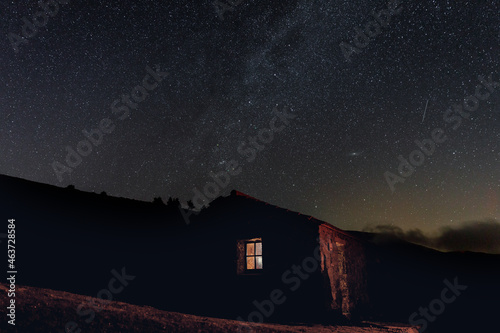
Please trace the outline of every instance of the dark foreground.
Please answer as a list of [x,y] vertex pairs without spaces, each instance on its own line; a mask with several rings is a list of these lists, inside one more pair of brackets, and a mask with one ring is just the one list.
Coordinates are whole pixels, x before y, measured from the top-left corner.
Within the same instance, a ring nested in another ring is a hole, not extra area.
[[[124,333],[133,332],[201,332],[205,333],[228,332],[277,333],[285,332],[322,333],[417,333],[417,329],[401,324],[390,324],[364,323],[358,326],[327,326],[317,325],[298,326],[270,324],[249,324],[231,320],[203,317],[173,312],[162,311],[148,306],[139,306],[113,301],[103,305],[95,298],[47,289],[31,287],[18,287],[16,294],[16,326],[7,324],[6,307],[2,304],[0,312],[1,317],[0,332],[30,332],[34,333],[85,332],[120,332]],[[84,316],[78,316],[77,311],[79,304],[89,304],[89,302],[95,304],[94,316],[87,313],[88,307],[80,309]],[[0,284],[0,294],[6,295],[8,287],[4,284]]]

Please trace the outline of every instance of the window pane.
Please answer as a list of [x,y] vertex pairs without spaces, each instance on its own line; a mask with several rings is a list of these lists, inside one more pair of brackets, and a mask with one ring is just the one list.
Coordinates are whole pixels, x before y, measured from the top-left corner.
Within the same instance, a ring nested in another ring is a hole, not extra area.
[[255,262],[254,257],[247,257],[247,269],[255,269]]
[[256,243],[255,254],[258,255],[262,255],[262,243]]
[[256,269],[263,269],[263,263],[262,256],[257,256],[256,259]]
[[254,247],[255,243],[247,243],[247,247],[246,252],[247,250],[247,255],[254,255]]

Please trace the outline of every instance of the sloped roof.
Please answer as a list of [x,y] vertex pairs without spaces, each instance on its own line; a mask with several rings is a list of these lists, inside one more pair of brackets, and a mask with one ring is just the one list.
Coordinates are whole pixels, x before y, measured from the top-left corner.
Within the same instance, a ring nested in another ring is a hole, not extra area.
[[355,239],[359,241],[363,241],[363,240],[348,232],[336,227],[329,223],[318,219],[312,216],[302,214],[302,213],[283,208],[266,202],[256,198],[237,190],[231,191],[231,196],[241,197],[250,200],[258,202],[287,212],[292,214],[296,214],[302,217],[310,223],[314,223],[320,226],[328,228],[344,235],[350,238]]

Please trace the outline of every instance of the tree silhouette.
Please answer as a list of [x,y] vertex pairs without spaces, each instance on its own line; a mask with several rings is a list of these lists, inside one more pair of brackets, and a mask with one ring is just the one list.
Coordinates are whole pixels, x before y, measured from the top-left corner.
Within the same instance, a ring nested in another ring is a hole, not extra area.
[[194,204],[192,200],[188,200],[187,203],[189,209],[193,210],[195,208]]
[[158,205],[165,205],[161,197],[155,197],[153,200],[153,204]]
[[180,200],[178,198],[174,198],[170,197],[169,198],[167,202],[167,207],[170,208],[178,208],[181,204],[180,205]]

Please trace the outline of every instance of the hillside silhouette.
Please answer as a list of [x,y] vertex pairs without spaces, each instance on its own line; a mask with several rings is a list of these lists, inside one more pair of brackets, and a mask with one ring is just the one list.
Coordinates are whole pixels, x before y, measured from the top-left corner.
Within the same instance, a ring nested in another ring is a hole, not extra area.
[[[247,219],[271,215],[276,217],[276,224],[270,227],[274,232],[285,234],[300,224],[308,223],[315,229],[316,220],[301,214],[277,207],[244,195],[233,195],[218,198],[198,214],[193,214],[188,225],[175,205],[168,205],[158,199],[153,202],[146,202],[81,191],[73,188],[62,188],[0,175],[0,188],[1,220],[16,219],[16,261],[19,266],[18,284],[95,297],[97,292],[107,285],[113,269],[119,271],[123,268],[136,278],[113,300],[170,311],[223,318],[235,319],[234,303],[216,301],[236,299],[241,291],[226,282],[234,271],[228,266],[212,266],[206,257],[208,244],[214,239],[223,239],[229,228],[244,228]],[[393,237],[363,232],[346,232],[366,244],[370,305],[360,317],[365,320],[408,323],[409,316],[441,295],[444,280],[456,279],[468,288],[428,327],[427,332],[460,332],[485,331],[494,325],[500,297],[500,255],[466,252],[440,252]],[[300,313],[292,314],[284,310],[268,320],[285,323],[297,323]],[[308,320],[318,323],[330,324],[336,320],[317,316]],[[290,242],[301,243],[300,238],[292,238]],[[230,220],[240,213],[242,219]],[[307,304],[312,310],[316,304]]]

